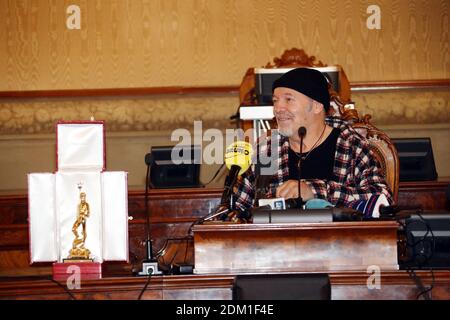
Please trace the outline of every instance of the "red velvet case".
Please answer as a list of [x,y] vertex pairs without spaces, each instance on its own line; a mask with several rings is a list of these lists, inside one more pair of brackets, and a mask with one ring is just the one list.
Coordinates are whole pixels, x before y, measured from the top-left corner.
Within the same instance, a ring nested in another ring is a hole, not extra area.
[[70,277],[76,278],[78,272],[80,277],[79,279],[82,280],[101,279],[102,271],[102,264],[97,262],[66,262],[62,263],[53,263],[53,279],[59,281],[66,281]]

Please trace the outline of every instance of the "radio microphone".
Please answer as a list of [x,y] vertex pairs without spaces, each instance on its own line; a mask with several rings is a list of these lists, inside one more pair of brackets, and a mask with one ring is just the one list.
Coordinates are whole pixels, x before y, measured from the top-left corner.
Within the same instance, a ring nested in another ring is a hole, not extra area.
[[[253,151],[250,143],[243,141],[237,141],[227,146],[225,154],[225,163],[228,169],[229,169],[229,173],[225,181],[224,189],[221,200],[222,205],[227,203],[232,195],[232,191],[237,179],[237,177],[247,171],[251,164],[251,159]],[[234,210],[233,209],[234,204],[230,200],[230,209]]]
[[241,210],[235,210],[232,198],[232,192],[238,176],[247,171],[251,164],[251,158],[253,153],[251,145],[247,142],[243,141],[237,141],[227,146],[225,153],[225,163],[230,172],[225,179],[224,188],[219,206],[215,210],[204,217],[195,221],[188,230],[190,235],[193,227],[193,226],[213,219],[226,220],[229,214],[232,214],[236,211],[236,214],[243,217],[247,217],[249,214],[241,211]]

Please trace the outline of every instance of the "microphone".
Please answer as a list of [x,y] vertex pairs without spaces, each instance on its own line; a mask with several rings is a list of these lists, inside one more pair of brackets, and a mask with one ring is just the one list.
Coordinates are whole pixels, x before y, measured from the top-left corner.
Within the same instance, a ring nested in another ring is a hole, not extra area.
[[142,271],[137,274],[140,275],[147,275],[145,276],[161,274],[163,273],[159,270],[157,259],[154,258],[152,248],[152,242],[150,230],[150,213],[148,201],[149,201],[149,188],[151,184],[150,179],[150,168],[154,162],[154,157],[151,153],[145,154],[145,162],[147,166],[146,177],[146,182],[144,198],[145,204],[146,226],[147,238],[145,242],[146,244],[146,257],[143,261],[142,266]]
[[298,208],[302,209],[303,205],[303,201],[301,195],[301,175],[302,171],[301,170],[302,162],[303,144],[303,140],[306,135],[306,128],[302,126],[298,129],[298,133],[300,140],[300,154],[298,166]]
[[[225,180],[224,189],[221,200],[221,205],[226,205],[228,202],[232,194],[233,188],[236,182],[238,176],[242,174],[247,171],[251,164],[252,151],[252,147],[248,142],[242,141],[237,141],[227,146],[225,153],[225,163],[228,169],[230,170],[228,175]],[[234,209],[234,205],[232,201],[230,201],[230,209]]]
[[154,157],[152,153],[149,153],[145,155],[145,162],[147,166],[151,166],[152,165],[154,161]]
[[298,130],[298,134],[300,138],[304,138],[306,134],[306,128],[302,126],[302,128],[301,126]]

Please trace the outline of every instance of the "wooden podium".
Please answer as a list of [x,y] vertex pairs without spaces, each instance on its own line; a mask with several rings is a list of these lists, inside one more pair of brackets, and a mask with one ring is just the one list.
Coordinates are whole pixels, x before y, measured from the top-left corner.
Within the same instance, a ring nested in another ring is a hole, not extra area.
[[377,266],[382,271],[390,271],[399,269],[397,257],[397,221],[364,221],[357,222],[312,223],[292,224],[211,224],[198,225],[193,228],[195,252],[195,274],[232,274],[255,273],[300,272],[367,271],[369,266]]

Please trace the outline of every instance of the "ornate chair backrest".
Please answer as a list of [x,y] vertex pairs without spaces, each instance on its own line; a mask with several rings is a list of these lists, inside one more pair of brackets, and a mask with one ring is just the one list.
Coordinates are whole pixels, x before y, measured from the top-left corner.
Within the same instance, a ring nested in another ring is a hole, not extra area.
[[365,115],[361,118],[355,108],[353,103],[344,104],[336,93],[332,93],[330,98],[332,106],[330,109],[329,115],[333,115],[349,122],[352,126],[360,135],[368,140],[374,155],[380,164],[383,171],[386,182],[391,189],[393,194],[394,201],[397,203],[399,182],[399,160],[397,150],[389,137],[382,131],[373,125],[370,121],[372,115]]
[[[371,115],[364,115],[361,119],[351,100],[351,91],[348,79],[342,67],[339,66],[339,80],[340,88],[339,92],[335,92],[329,84],[330,99],[332,107],[329,114],[350,122],[359,134],[368,140],[372,148],[373,153],[381,165],[387,183],[392,190],[395,203],[397,201],[399,178],[399,161],[397,151],[390,138],[383,132],[370,123]],[[307,67],[324,67],[328,65],[316,60],[315,56],[309,56],[301,49],[293,48],[284,52],[281,58],[275,58],[273,63],[268,63],[264,68],[284,68]],[[255,77],[254,68],[249,68],[242,80],[239,91],[239,96],[241,105],[253,105],[257,103],[255,91]],[[252,126],[251,121],[243,121],[243,129],[245,130]]]

